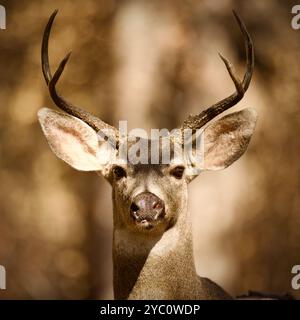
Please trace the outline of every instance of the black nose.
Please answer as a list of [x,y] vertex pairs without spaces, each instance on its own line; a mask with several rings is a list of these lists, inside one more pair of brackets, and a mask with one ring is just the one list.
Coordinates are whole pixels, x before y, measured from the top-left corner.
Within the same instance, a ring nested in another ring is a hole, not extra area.
[[162,219],[165,215],[165,206],[163,201],[155,195],[149,192],[143,192],[136,196],[133,201],[130,207],[131,214],[134,219],[139,222],[145,220],[149,222],[158,221],[156,220]]

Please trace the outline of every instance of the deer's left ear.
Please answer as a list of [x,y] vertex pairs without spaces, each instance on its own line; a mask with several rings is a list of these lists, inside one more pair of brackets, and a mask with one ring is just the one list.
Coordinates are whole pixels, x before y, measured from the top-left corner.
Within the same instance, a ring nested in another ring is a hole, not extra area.
[[204,157],[203,170],[218,170],[223,169],[229,166],[241,156],[246,151],[252,135],[254,131],[257,119],[257,112],[253,109],[249,108],[227,115],[205,128],[204,133]]

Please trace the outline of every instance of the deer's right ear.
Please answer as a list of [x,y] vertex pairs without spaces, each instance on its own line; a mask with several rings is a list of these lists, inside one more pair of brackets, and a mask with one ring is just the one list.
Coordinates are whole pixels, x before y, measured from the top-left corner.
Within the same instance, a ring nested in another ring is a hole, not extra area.
[[42,129],[53,152],[61,159],[77,170],[88,171],[102,171],[105,162],[101,158],[101,152],[107,158],[109,150],[100,150],[104,147],[99,144],[99,140],[96,132],[83,121],[75,117],[46,108],[41,108],[38,113],[38,118],[41,125]]

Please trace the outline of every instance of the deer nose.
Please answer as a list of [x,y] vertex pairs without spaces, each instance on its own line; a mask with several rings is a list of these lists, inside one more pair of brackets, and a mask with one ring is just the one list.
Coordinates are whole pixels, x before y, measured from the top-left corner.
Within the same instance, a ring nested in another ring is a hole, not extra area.
[[165,216],[165,207],[164,203],[160,198],[153,194],[149,192],[143,192],[138,195],[134,198],[130,208],[131,215],[136,221],[140,222],[144,220],[151,222],[161,219]]

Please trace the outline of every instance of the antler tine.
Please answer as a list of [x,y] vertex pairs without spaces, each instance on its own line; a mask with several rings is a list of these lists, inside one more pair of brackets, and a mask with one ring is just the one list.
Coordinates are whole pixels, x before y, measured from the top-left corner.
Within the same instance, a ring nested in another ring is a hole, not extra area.
[[247,30],[245,25],[239,17],[235,11],[233,11],[234,16],[244,37],[245,44],[246,50],[246,65],[247,67],[242,83],[236,74],[236,73],[232,64],[226,58],[219,54],[225,65],[228,71],[230,76],[234,83],[236,91],[228,97],[211,106],[203,111],[199,114],[194,116],[190,115],[183,123],[182,129],[198,129],[202,127],[218,115],[228,109],[235,105],[242,99],[250,84],[253,72],[254,66],[254,50],[252,40]]
[[50,69],[49,60],[48,48],[49,38],[53,22],[58,12],[57,8],[51,15],[47,24],[45,28],[44,35],[43,33],[42,48],[41,52],[42,68],[44,77],[47,84],[48,85],[52,77]]
[[93,128],[97,132],[104,129],[107,130],[112,130],[112,131],[118,141],[119,134],[118,130],[114,127],[107,124],[98,118],[94,116],[88,112],[78,107],[73,105],[69,102],[65,100],[62,96],[57,93],[56,89],[56,85],[60,77],[64,70],[65,66],[69,59],[71,52],[69,52],[66,56],[61,62],[53,77],[52,78],[49,62],[48,45],[49,47],[49,38],[53,22],[59,10],[55,10],[50,17],[45,29],[43,37],[41,55],[43,75],[48,86],[51,97],[56,105],[61,109],[69,114],[74,116],[80,119],[85,122]]

